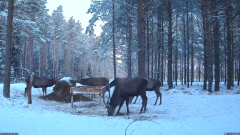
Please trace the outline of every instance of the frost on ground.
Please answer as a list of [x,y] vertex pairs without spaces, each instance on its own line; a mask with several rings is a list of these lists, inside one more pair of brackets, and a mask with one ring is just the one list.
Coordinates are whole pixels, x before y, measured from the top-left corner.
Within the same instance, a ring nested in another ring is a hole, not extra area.
[[[240,119],[239,113],[240,111],[240,94],[236,94],[240,91],[240,86],[235,85],[232,90],[227,90],[225,85],[221,84],[219,92],[208,93],[207,91],[202,91],[202,83],[196,83],[188,88],[184,85],[179,85],[172,89],[168,90],[166,83],[161,89],[163,96],[162,105],[153,105],[156,98],[155,92],[147,92],[148,101],[146,113],[139,114],[141,107],[141,98],[139,97],[136,104],[129,104],[130,115],[127,115],[126,105],[124,104],[120,112],[120,116],[110,117],[107,116],[107,111],[104,104],[98,105],[99,97],[93,98],[93,101],[83,102],[74,102],[74,109],[71,108],[71,103],[67,103],[47,100],[42,100],[42,90],[33,88],[32,91],[32,96],[33,104],[27,106],[27,98],[23,96],[25,87],[26,87],[24,83],[17,83],[15,84],[11,84],[11,91],[9,99],[3,97],[3,84],[0,84],[0,133],[5,132],[17,132],[24,135],[51,134],[102,134],[106,135],[111,134],[122,135],[126,133],[128,135],[133,134],[137,135],[146,134],[156,135],[161,134],[169,135],[173,134],[193,134],[204,135],[208,134],[219,135],[229,132],[236,132],[240,133],[240,127],[239,129]],[[53,86],[46,89],[48,93],[52,92]],[[112,95],[113,88],[111,88],[111,93]],[[117,111],[118,107],[114,110]]]

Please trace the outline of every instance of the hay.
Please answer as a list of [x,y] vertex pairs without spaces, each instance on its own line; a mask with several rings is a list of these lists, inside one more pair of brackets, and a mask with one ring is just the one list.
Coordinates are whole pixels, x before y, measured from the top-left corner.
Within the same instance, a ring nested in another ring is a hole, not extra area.
[[[53,89],[54,92],[53,92],[46,96],[46,98],[41,97],[43,98],[42,99],[52,100],[60,102],[64,102],[69,103],[71,102],[70,87],[72,87],[76,86],[76,85],[75,81],[71,80],[70,79],[70,83],[64,80],[62,81],[57,82]],[[77,101],[92,101],[92,99],[81,94],[77,94],[79,95],[73,95],[73,98],[74,102]]]

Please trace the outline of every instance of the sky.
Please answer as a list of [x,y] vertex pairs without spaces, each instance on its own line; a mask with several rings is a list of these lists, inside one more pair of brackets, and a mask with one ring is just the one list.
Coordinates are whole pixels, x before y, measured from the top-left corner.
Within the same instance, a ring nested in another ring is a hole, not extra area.
[[[54,9],[55,10],[56,10],[58,6],[62,5],[63,9],[63,15],[65,16],[65,20],[69,20],[73,15],[73,17],[76,21],[79,20],[82,25],[83,29],[84,28],[83,32],[85,32],[86,28],[87,27],[92,16],[91,14],[86,14],[90,6],[91,2],[91,0],[47,0],[47,4],[46,5],[47,9],[49,9],[49,14],[51,15]],[[98,37],[99,34],[100,36],[101,30],[102,32],[99,21],[96,25],[97,25],[95,28],[95,33]]]

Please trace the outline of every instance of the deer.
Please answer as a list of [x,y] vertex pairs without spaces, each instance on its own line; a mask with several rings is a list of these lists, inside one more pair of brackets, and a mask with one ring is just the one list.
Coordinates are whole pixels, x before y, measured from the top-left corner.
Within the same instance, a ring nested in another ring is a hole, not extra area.
[[129,97],[136,96],[140,95],[142,99],[143,100],[142,105],[140,112],[140,114],[146,112],[147,102],[146,90],[147,86],[147,80],[141,77],[134,77],[136,78],[127,79],[127,80],[122,82],[122,83],[117,84],[115,88],[111,98],[110,99],[110,103],[107,103],[106,106],[108,114],[108,116],[113,116],[114,114],[114,112],[117,106],[119,106],[119,108],[117,112],[118,115],[119,113],[119,112],[124,102],[125,101],[126,101],[127,111],[127,115],[129,115]]
[[[152,91],[154,90],[156,94],[157,97],[154,105],[156,105],[158,100],[158,98],[160,98],[160,102],[159,105],[163,104],[162,103],[162,93],[160,91],[160,86],[162,85],[161,81],[157,80],[159,79],[148,78],[144,78],[147,79],[148,83],[146,91]],[[110,83],[110,88],[117,85],[118,84],[123,82],[129,79],[127,78],[116,78],[111,82]],[[134,102],[135,103],[136,103],[138,96],[137,96]],[[130,101],[131,99],[132,98],[134,97],[130,97]]]
[[[47,95],[47,87],[50,87],[54,85],[58,82],[58,79],[54,78],[49,79],[44,77],[39,77],[32,74],[31,76],[32,78],[32,86],[35,88],[42,88],[43,96],[43,97]],[[25,82],[28,87],[29,84],[30,76],[26,77],[28,78],[24,78]],[[27,90],[27,86],[25,89],[24,96],[26,96]],[[27,71],[28,75],[29,73],[30,72],[26,69],[22,69],[26,71]]]
[[74,81],[77,83],[79,83],[83,85],[94,86],[105,86],[106,88],[105,92],[104,90],[103,93],[103,101],[105,104],[105,100],[104,96],[107,90],[109,93],[109,99],[110,97],[110,90],[109,83],[109,79],[105,77],[90,77],[92,78],[80,79],[82,78],[78,78]]
[[[58,80],[55,78],[48,79],[48,78],[43,77],[39,77],[34,75],[33,78],[32,86],[35,88],[42,88],[43,96],[43,97],[47,95],[47,87],[50,87],[56,84]],[[25,79],[26,84],[30,83],[29,82],[30,77],[29,77]],[[27,91],[27,87],[26,86],[24,96],[26,96]]]

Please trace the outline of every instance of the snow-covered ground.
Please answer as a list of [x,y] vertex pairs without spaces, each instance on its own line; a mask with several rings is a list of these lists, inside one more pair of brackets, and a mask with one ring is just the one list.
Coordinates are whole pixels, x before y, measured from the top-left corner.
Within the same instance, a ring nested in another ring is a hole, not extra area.
[[[189,135],[223,135],[227,132],[236,133],[236,132],[240,133],[240,94],[236,94],[240,89],[236,84],[232,90],[227,90],[225,85],[221,83],[220,92],[215,92],[210,94],[206,91],[202,91],[202,83],[194,83],[194,85],[189,88],[183,85],[180,85],[168,91],[166,83],[161,89],[163,96],[163,101],[162,105],[153,105],[156,97],[154,92],[147,92],[148,100],[147,110],[146,113],[139,114],[141,106],[141,98],[139,97],[137,104],[130,104],[130,115],[126,115],[126,106],[124,105],[121,110],[122,115],[113,117],[107,116],[107,111],[104,105],[98,106],[98,96],[91,102],[74,102],[75,108],[72,110],[70,103],[62,103],[54,101],[44,100],[39,98],[42,94],[42,90],[33,88],[32,93],[33,104],[32,104],[27,107],[27,98],[23,96],[25,85],[24,83],[17,83],[15,84],[11,84],[11,91],[9,99],[3,97],[3,84],[0,84],[0,133],[18,133],[21,135],[51,135],[55,134],[60,135],[86,135],[90,134],[119,135],[129,134],[136,135],[145,135],[149,134],[154,135],[174,135],[178,134]],[[53,87],[49,87],[47,90],[48,94],[52,92]]]

